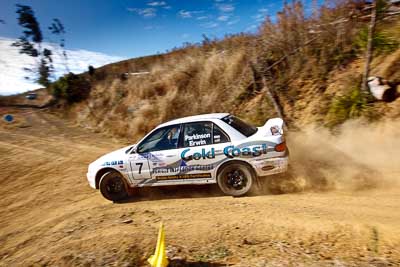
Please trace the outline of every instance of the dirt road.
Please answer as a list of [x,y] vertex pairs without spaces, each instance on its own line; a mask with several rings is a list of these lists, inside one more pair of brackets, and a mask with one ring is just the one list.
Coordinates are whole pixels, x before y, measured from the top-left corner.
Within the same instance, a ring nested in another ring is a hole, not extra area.
[[31,111],[2,110],[2,114],[9,111],[18,114],[15,125],[0,124],[0,209],[0,266],[142,266],[146,266],[145,260],[153,251],[160,222],[164,222],[169,256],[173,259],[171,266],[400,266],[400,190],[397,186],[359,190],[308,190],[296,193],[274,195],[266,193],[254,196],[235,198],[224,196],[213,186],[192,186],[140,190],[137,195],[125,203],[114,204],[106,200],[96,191],[90,188],[85,177],[87,165],[101,155],[126,144],[112,138],[81,129],[42,111]]

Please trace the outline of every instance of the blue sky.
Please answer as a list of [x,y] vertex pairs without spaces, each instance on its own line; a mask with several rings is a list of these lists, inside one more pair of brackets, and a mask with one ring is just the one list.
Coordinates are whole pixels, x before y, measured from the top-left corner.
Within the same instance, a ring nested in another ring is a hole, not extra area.
[[21,34],[21,29],[17,24],[17,16],[15,12],[17,3],[29,5],[33,8],[43,30],[45,31],[53,18],[59,18],[63,23],[67,31],[66,40],[67,49],[83,49],[126,58],[136,57],[165,51],[186,42],[200,42],[204,33],[210,37],[221,37],[227,34],[249,31],[255,31],[265,15],[273,16],[282,6],[283,1],[254,0],[250,1],[238,0],[200,0],[190,1],[168,0],[163,1],[147,0],[35,0],[28,1],[0,0],[0,19],[4,20],[7,24],[0,24],[0,37],[15,38]]

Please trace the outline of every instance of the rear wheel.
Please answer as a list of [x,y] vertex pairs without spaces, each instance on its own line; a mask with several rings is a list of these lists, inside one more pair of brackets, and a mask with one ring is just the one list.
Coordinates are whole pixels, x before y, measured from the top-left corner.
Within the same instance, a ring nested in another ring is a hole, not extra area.
[[121,174],[115,171],[111,171],[106,173],[101,177],[99,187],[100,191],[104,198],[105,198],[112,201],[120,201],[124,199],[128,196],[128,193],[126,185]]
[[252,186],[255,179],[255,175],[254,175],[252,170],[246,164],[238,162],[234,162],[236,163],[231,163],[223,167],[223,168],[219,173],[217,177],[218,185],[222,192],[228,195],[235,196],[240,196],[244,195],[249,192]]

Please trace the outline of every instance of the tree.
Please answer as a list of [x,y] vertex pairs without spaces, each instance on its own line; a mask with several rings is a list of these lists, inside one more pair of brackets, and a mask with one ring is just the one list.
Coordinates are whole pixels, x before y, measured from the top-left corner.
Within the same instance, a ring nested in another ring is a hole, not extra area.
[[379,38],[376,34],[376,30],[375,30],[377,22],[383,19],[387,16],[395,15],[397,14],[391,14],[387,11],[390,6],[390,2],[386,0],[373,0],[371,6],[371,11],[369,27],[368,26],[367,46],[365,54],[365,61],[361,90],[366,91],[368,90],[367,83],[368,78],[370,70],[370,65],[372,60],[374,49],[374,45]]
[[59,46],[61,47],[62,51],[62,57],[64,61],[64,66],[67,73],[71,72],[70,71],[68,65],[68,58],[67,53],[65,49],[65,28],[64,26],[59,19],[55,18],[54,18],[52,23],[50,27],[47,28],[51,31],[51,33],[59,37]]
[[93,76],[95,73],[95,68],[91,65],[89,65],[88,68],[88,72],[90,76]]
[[91,87],[90,81],[86,80],[84,77],[77,75],[73,73],[69,73],[60,78],[51,85],[52,93],[55,98],[60,99],[65,99],[70,103],[79,102],[85,99],[89,96]]
[[371,14],[371,18],[368,32],[367,47],[365,58],[365,63],[361,90],[364,91],[364,92],[368,90],[367,85],[367,80],[369,75],[370,65],[372,58],[372,53],[373,49],[372,42],[375,31],[376,24],[377,8],[376,2],[375,0],[372,4]]
[[[17,4],[18,24],[24,29],[23,34],[17,41],[12,44],[12,46],[19,47],[19,51],[21,54],[25,54],[36,59],[36,66],[32,69],[24,67],[24,69],[29,71],[37,75],[35,81],[40,84],[47,87],[50,83],[50,77],[54,71],[52,63],[53,63],[52,56],[53,54],[51,50],[43,47],[43,35],[39,23],[36,18],[34,12],[30,6]],[[54,19],[51,29],[53,34],[65,34],[64,27],[58,19]]]

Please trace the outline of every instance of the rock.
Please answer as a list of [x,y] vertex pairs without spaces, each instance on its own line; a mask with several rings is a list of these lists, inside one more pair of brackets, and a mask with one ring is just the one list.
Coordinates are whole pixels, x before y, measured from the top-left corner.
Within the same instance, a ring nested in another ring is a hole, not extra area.
[[368,87],[371,93],[376,99],[381,100],[386,102],[390,102],[396,99],[397,95],[396,88],[397,87],[385,80],[380,77],[374,76],[368,78]]
[[122,221],[121,222],[121,223],[128,224],[132,223],[134,221],[131,219],[127,219]]
[[245,238],[244,238],[242,242],[242,244],[247,245],[254,245],[254,242],[250,241]]
[[173,261],[186,261],[186,257],[184,256],[175,256],[170,259]]

